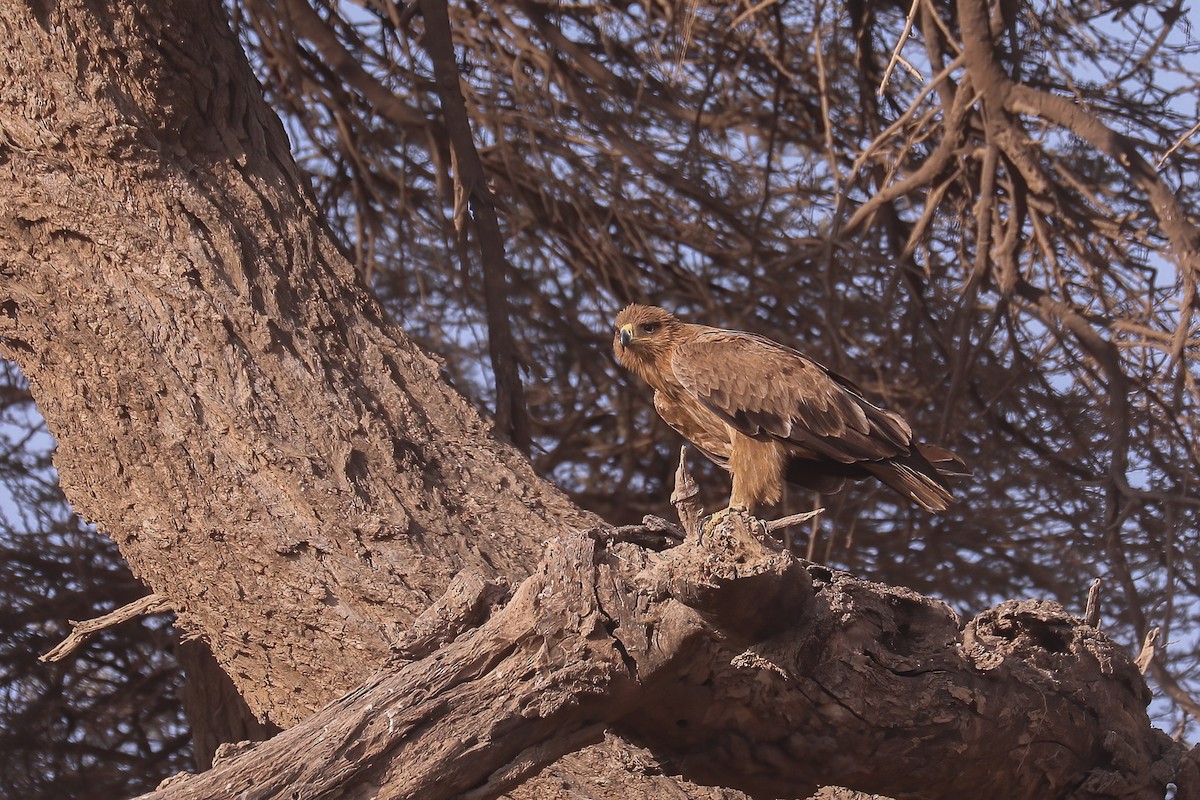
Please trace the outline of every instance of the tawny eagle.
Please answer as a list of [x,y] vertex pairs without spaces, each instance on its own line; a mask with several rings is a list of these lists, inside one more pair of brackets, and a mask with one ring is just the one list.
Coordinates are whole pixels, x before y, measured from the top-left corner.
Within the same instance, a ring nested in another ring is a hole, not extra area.
[[914,443],[911,428],[900,415],[871,404],[855,385],[796,350],[756,334],[685,323],[659,307],[632,304],[618,313],[613,347],[618,361],[654,388],[654,408],[667,423],[732,476],[731,508],[752,512],[759,506],[780,503],[786,482],[824,493],[837,491],[847,479],[876,478],[929,511],[944,511],[953,499],[943,476],[967,473],[960,458],[944,448]]

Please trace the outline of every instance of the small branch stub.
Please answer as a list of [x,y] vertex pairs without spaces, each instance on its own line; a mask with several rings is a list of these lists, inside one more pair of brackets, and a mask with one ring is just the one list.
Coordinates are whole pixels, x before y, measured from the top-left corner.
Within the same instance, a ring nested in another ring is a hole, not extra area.
[[687,463],[687,445],[681,446],[679,464],[675,476],[675,486],[670,499],[671,503],[675,507],[681,523],[686,534],[690,536],[698,532],[702,509],[695,499],[699,493],[697,483],[691,475]]
[[772,533],[779,530],[811,520],[823,513],[824,508],[819,508],[814,510],[790,515],[774,520],[765,521],[766,530]]
[[1096,577],[1089,588],[1085,610],[1085,622],[1092,627],[1099,628],[1100,608],[1100,594],[1103,584],[1102,578]]
[[1141,674],[1145,675],[1150,668],[1155,657],[1161,630],[1158,625],[1147,632],[1144,638],[1142,647],[1138,655],[1135,659],[1135,664]]

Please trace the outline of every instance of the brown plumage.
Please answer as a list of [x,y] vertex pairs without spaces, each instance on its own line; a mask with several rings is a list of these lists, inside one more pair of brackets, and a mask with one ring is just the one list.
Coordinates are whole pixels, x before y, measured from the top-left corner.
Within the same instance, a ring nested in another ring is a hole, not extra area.
[[732,473],[730,507],[753,511],[761,504],[773,505],[782,499],[785,481],[821,492],[835,492],[847,480],[873,476],[929,511],[944,511],[953,500],[942,476],[967,473],[958,457],[943,448],[914,443],[911,428],[900,416],[868,402],[856,386],[797,351],[756,334],[685,323],[661,308],[634,304],[619,312],[613,346],[617,359],[654,389],[654,406],[663,419],[713,461]]

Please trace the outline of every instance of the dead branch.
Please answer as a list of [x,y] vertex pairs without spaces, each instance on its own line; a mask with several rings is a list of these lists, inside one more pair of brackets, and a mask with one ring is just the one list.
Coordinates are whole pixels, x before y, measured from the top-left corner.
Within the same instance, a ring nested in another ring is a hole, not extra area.
[[1174,152],[1184,145],[1184,143],[1198,132],[1200,132],[1200,120],[1193,127],[1179,137],[1162,155],[1155,163],[1155,170],[1161,170]]
[[[743,789],[758,796],[802,797],[819,785],[841,785],[896,797],[951,798],[970,796],[982,785],[1007,798],[1159,798],[1182,750],[1150,727],[1144,711],[1149,694],[1134,664],[1100,632],[1050,602],[1008,602],[973,619],[960,634],[957,616],[938,601],[795,560],[765,536],[759,523],[736,516],[662,554],[583,533],[550,541],[537,571],[490,618],[449,641],[470,614],[436,612],[419,624],[425,631],[409,640],[448,642],[416,660],[391,666],[314,716],[271,740],[222,759],[207,773],[176,780],[145,797],[157,800],[239,795],[266,797],[346,795],[367,784],[386,798],[494,797],[565,753],[597,740],[610,728],[646,743],[696,780]],[[455,582],[436,608],[479,609],[486,582],[469,575]]]
[[684,530],[688,536],[698,536],[700,518],[702,513],[702,509],[697,499],[699,492],[698,486],[691,474],[687,464],[687,445],[680,447],[680,455],[674,478],[674,487],[670,500],[676,510]]
[[442,113],[453,154],[455,190],[463,193],[473,221],[481,262],[489,348],[496,390],[495,423],[497,433],[527,451],[530,444],[529,420],[512,329],[504,240],[500,230],[495,199],[473,140],[469,118],[460,83],[446,0],[419,0],[426,30],[422,42],[433,66]]
[[812,511],[795,513],[784,517],[772,520],[766,521],[765,525],[767,532],[773,532],[814,519],[823,512],[824,508],[819,508]]
[[987,4],[976,0],[957,0],[958,15],[963,34],[967,68],[997,121],[1007,111],[1038,116],[1072,132],[1115,161],[1128,175],[1132,183],[1144,191],[1164,233],[1173,246],[1180,269],[1193,275],[1200,271],[1200,230],[1180,206],[1173,191],[1139,152],[1134,142],[1109,128],[1087,109],[1064,98],[1012,81],[997,61],[988,18]]
[[906,18],[905,24],[900,36],[893,50],[876,93],[882,97],[897,62],[901,63],[913,73],[920,80],[920,74],[902,56],[902,51],[911,33],[920,5],[920,0],[914,0]]
[[165,612],[171,610],[167,600],[154,592],[99,617],[84,621],[70,621],[73,630],[66,638],[52,649],[38,658],[41,662],[54,662],[62,660],[72,653],[92,636],[101,631],[144,615]]
[[1161,631],[1160,627],[1154,627],[1144,636],[1142,647],[1135,659],[1135,665],[1144,676],[1148,670],[1153,660],[1157,649]]
[[883,187],[856,210],[842,227],[840,235],[849,236],[864,226],[881,207],[897,198],[921,188],[936,180],[952,161],[956,152],[962,141],[968,113],[974,101],[974,92],[969,81],[965,79],[958,85],[953,106],[945,112],[942,139],[926,161],[915,171],[901,180]]
[[1101,592],[1103,585],[1103,580],[1097,576],[1093,581],[1089,588],[1085,609],[1084,619],[1086,623],[1094,627],[1099,627],[1101,611]]

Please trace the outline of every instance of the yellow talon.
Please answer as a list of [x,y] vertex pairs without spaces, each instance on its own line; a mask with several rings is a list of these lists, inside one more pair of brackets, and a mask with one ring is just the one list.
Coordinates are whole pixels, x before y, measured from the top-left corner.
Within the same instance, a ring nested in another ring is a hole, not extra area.
[[743,517],[751,518],[747,509],[740,506],[731,505],[726,508],[711,515],[704,523],[701,528],[702,536],[711,534],[718,526],[734,515],[745,516]]

